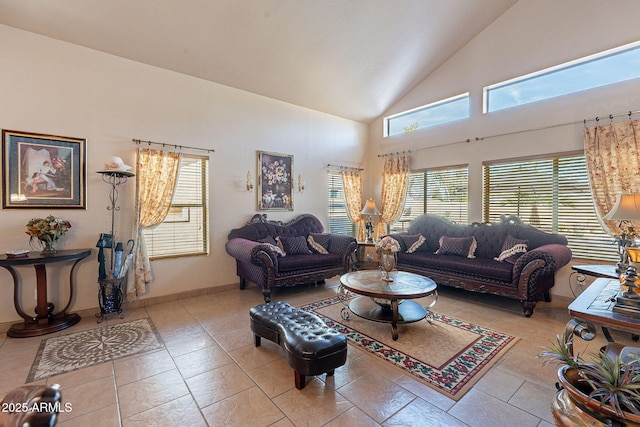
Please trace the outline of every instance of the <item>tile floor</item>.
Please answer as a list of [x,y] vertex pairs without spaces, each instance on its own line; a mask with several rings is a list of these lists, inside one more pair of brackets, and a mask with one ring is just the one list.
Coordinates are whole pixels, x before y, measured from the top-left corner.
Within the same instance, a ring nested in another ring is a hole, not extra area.
[[[58,426],[377,426],[552,426],[550,404],[554,394],[555,368],[542,366],[536,357],[556,334],[561,333],[568,318],[566,300],[549,303],[540,302],[531,318],[524,318],[518,301],[442,288],[435,311],[521,337],[520,341],[459,401],[453,401],[407,376],[400,370],[350,345],[347,363],[332,377],[311,377],[302,391],[295,389],[292,371],[282,356],[280,347],[266,340],[260,348],[254,347],[248,314],[249,307],[263,302],[260,291],[254,287],[243,291],[234,290],[127,310],[124,321],[150,316],[165,342],[166,349],[114,361],[49,378],[47,383],[60,383],[64,401],[72,404],[71,412],[60,413]],[[0,334],[0,399],[10,390],[23,384],[43,337],[13,339]],[[337,278],[322,286],[306,286],[274,290],[274,300],[285,300],[295,306],[336,294]],[[576,341],[576,350],[597,350],[605,341],[600,335],[594,342]],[[85,315],[81,322],[63,333],[98,327],[93,317]],[[631,341],[629,336],[613,331],[617,341]],[[122,321],[111,316],[101,325]]]

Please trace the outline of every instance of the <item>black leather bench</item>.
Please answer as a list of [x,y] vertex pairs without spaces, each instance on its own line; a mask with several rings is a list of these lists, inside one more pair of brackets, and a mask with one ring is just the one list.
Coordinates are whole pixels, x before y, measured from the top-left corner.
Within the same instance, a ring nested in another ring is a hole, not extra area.
[[297,389],[302,389],[305,385],[305,377],[326,373],[328,377],[333,375],[336,368],[345,364],[347,355],[347,344],[345,336],[330,328],[316,315],[294,308],[285,302],[279,301],[258,305],[250,309],[251,329],[255,337],[255,347],[260,346],[262,337],[278,344],[284,349],[288,363],[295,371],[295,385]]

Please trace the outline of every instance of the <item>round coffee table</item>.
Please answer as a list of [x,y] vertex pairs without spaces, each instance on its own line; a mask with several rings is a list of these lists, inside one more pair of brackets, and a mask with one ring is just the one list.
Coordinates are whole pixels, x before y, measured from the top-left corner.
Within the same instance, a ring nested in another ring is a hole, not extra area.
[[[343,274],[340,279],[341,285],[338,291],[342,295],[346,290],[361,296],[351,301],[348,305],[343,302],[345,306],[341,311],[342,319],[348,319],[350,311],[362,318],[378,322],[391,323],[393,341],[398,339],[398,324],[410,323],[419,321],[426,318],[430,323],[433,319],[433,315],[430,310],[435,304],[437,300],[437,285],[432,279],[413,273],[397,271],[390,274],[394,281],[388,282],[383,280],[380,272],[375,270],[365,270]],[[429,306],[424,307],[417,303],[409,300],[433,295],[433,300]]]

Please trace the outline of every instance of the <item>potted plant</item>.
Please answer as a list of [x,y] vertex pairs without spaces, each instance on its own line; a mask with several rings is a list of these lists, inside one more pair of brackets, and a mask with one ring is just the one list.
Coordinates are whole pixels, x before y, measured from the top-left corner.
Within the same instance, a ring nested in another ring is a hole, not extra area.
[[559,366],[558,373],[559,383],[555,385],[559,389],[552,407],[552,412],[558,425],[573,425],[579,419],[582,423],[588,418],[594,419],[587,425],[598,425],[597,421],[611,426],[611,419],[628,426],[640,426],[640,363],[632,355],[640,352],[639,348],[622,346],[614,343],[602,348],[598,354],[592,354],[591,361],[586,361],[581,354],[573,355],[573,335],[567,337],[563,334],[557,336],[555,341],[538,356],[544,358],[543,365],[555,364]]

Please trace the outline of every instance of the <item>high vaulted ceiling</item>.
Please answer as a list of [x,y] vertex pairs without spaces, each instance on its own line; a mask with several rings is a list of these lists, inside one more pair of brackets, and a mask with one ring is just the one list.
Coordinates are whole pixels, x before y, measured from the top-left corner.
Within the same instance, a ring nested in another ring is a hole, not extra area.
[[341,117],[366,122],[375,119],[514,4],[517,0],[182,0],[0,0],[0,23],[143,63],[171,70]]

